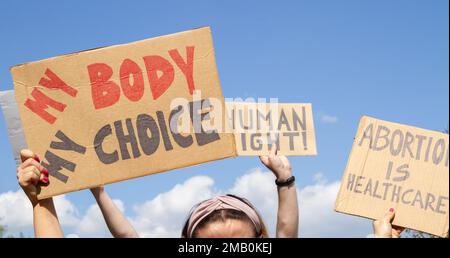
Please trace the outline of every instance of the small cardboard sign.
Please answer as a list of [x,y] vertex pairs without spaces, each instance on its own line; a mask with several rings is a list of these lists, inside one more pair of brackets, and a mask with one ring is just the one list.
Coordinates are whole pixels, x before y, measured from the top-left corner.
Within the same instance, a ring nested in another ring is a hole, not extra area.
[[[213,128],[197,130],[193,133],[177,133],[175,120],[179,117],[188,115],[194,127],[194,121],[205,122],[209,119],[207,108],[211,108],[210,99],[219,100],[218,110],[225,110],[224,101],[219,83],[210,28],[206,27],[175,34],[119,45],[80,52],[15,66],[11,68],[14,84],[14,90],[28,147],[42,157],[42,165],[48,169],[51,176],[50,185],[40,187],[39,199],[60,194],[202,163],[219,159],[236,156],[233,135],[224,133]],[[173,100],[178,98],[185,99],[187,105],[173,106]],[[195,92],[201,92],[202,99],[194,100]]]
[[272,145],[276,144],[279,153],[283,155],[292,156],[304,156],[317,155],[314,125],[312,111],[312,105],[308,103],[304,104],[300,103],[293,104],[284,103],[230,102],[226,102],[227,112],[227,128],[234,133],[237,153],[240,156],[252,156],[267,155],[270,151]]
[[381,218],[390,208],[394,208],[396,212],[393,224],[443,237],[448,235],[449,223],[449,139],[447,134],[389,122],[362,116],[353,146],[344,174],[335,206],[335,211],[375,219]]

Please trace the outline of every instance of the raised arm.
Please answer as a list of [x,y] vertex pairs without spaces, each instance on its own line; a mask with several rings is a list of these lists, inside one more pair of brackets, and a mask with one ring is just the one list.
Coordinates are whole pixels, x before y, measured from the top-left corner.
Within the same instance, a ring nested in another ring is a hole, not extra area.
[[22,164],[17,169],[17,177],[19,184],[31,202],[33,209],[33,220],[35,235],[35,237],[42,238],[50,238],[65,237],[61,229],[52,198],[41,200],[37,200],[37,194],[40,183],[49,183],[48,170],[41,166],[39,158],[29,150],[22,150],[21,153]]
[[101,187],[92,188],[91,191],[95,198],[99,206],[104,218],[107,225],[112,235],[117,238],[135,238],[139,237],[137,233],[134,228],[124,215],[118,208],[114,203],[105,190],[103,186],[99,186]]
[[[293,238],[298,237],[299,214],[297,196],[296,188],[294,182],[293,182],[285,186],[277,186],[278,194],[278,212],[277,217],[276,238]],[[273,172],[276,177],[276,181],[279,183],[283,182],[292,177],[292,170],[289,161],[285,156],[277,154],[277,147],[273,144],[269,155],[260,157],[261,162],[269,169]]]

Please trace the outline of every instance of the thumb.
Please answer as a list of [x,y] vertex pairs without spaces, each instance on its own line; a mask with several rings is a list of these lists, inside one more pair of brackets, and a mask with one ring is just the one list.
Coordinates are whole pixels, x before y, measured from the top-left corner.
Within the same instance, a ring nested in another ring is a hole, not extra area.
[[384,215],[383,220],[386,223],[391,223],[395,216],[395,210],[392,208],[390,208],[388,212]]
[[269,160],[268,156],[259,156],[260,160],[265,166],[269,166]]
[[23,149],[20,151],[21,161],[23,162],[30,158],[34,158],[35,156],[35,155],[31,150],[27,149]]

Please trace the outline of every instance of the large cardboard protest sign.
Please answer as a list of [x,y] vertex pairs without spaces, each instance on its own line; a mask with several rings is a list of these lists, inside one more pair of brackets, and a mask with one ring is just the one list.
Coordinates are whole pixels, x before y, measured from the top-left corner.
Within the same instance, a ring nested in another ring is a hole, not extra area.
[[[170,123],[180,117],[190,116],[193,127],[195,121],[209,120],[208,111],[211,107],[210,99],[219,100],[220,106],[216,110],[226,110],[218,78],[210,29],[202,28],[170,35],[119,45],[85,51],[16,66],[11,69],[13,77],[15,94],[28,147],[41,156],[43,166],[47,168],[51,176],[50,185],[41,187],[39,199],[63,193],[87,188],[224,158],[236,156],[233,134],[225,134],[213,128],[197,130],[191,133],[177,133],[177,123]],[[186,105],[173,106],[173,100],[179,98],[188,100]],[[202,99],[194,100],[194,92],[201,92]]]
[[312,105],[308,103],[304,104],[300,103],[295,104],[287,103],[269,103],[247,102],[226,102],[227,112],[227,129],[235,134],[236,149],[239,156],[250,156],[267,155],[274,143],[278,148],[278,152],[283,155],[294,156],[302,156],[317,155],[312,109]]
[[396,212],[393,224],[425,232],[439,236],[447,236],[449,227],[449,139],[447,134],[384,121],[365,116],[361,119],[336,202],[336,211],[374,219],[381,218],[390,208],[394,208]]

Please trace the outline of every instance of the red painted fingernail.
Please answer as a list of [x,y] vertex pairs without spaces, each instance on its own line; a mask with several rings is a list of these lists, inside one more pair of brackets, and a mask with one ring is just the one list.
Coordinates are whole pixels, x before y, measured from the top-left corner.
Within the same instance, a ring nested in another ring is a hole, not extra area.
[[43,168],[41,172],[42,173],[47,176],[49,175],[49,173],[47,169],[45,168]]
[[40,163],[40,159],[38,155],[36,153],[33,158],[33,159],[39,163]]
[[394,208],[390,208],[389,211],[390,212],[394,212]]
[[49,178],[46,176],[47,177],[43,177],[42,180],[43,183],[48,183],[49,182]]

